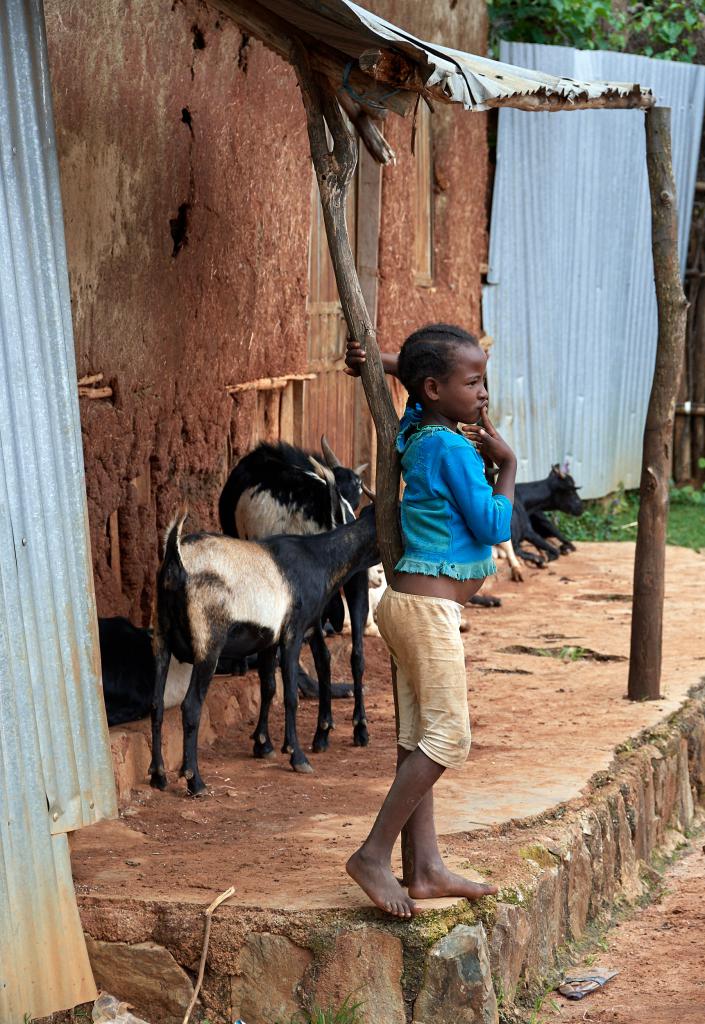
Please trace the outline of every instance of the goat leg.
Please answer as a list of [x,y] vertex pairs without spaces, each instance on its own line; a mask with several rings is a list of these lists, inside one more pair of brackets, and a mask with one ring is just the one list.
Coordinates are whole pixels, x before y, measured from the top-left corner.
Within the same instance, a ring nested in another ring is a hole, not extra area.
[[545,566],[545,562],[541,555],[526,550],[517,543],[513,544],[516,555],[524,560],[533,564],[538,568],[542,568]]
[[352,646],[351,655],[351,668],[353,679],[354,702],[353,721],[353,741],[355,746],[368,746],[369,740],[363,692],[363,678],[365,665],[364,650],[364,632],[369,610],[369,587],[368,574],[366,570],[352,576],[344,586],[344,590],[350,617]]
[[274,756],[274,749],[269,736],[268,721],[270,707],[276,691],[275,673],[276,663],[276,647],[272,646],[258,653],[257,665],[260,684],[260,710],[257,725],[251,737],[254,741],[253,755],[257,758],[268,758]]
[[[298,665],[298,687],[301,697],[305,699],[319,699],[319,692],[318,683],[314,681],[301,665]],[[339,683],[331,683],[331,695],[332,699],[347,699],[351,697],[352,693],[352,688],[349,684]]]
[[209,653],[206,659],[196,662],[193,667],[189,687],[181,706],[183,735],[183,761],[179,775],[186,778],[189,792],[194,796],[200,795],[206,788],[199,771],[197,751],[198,745],[198,735],[202,708],[209,685],[214,673],[220,651]]
[[164,695],[166,682],[171,655],[161,639],[155,639],[155,674],[154,687],[151,710],[152,754],[151,762],[149,767],[150,785],[154,788],[165,790],[167,785],[166,772],[164,766],[162,752],[162,727],[164,708]]
[[291,754],[290,763],[295,772],[308,773],[314,771],[299,744],[296,728],[296,716],[298,701],[297,683],[298,669],[298,663],[302,640],[300,635],[283,640],[280,647],[280,662],[283,680],[285,712],[285,734],[282,752]]
[[327,750],[329,743],[329,733],[334,727],[331,704],[330,657],[321,625],[317,625],[310,636],[309,640],[318,679],[319,695],[319,707],[317,727],[312,743],[312,750],[317,753]]
[[546,551],[549,562],[555,560],[559,557],[559,551],[554,545],[550,544],[532,529],[527,529],[524,539],[530,543],[540,551]]
[[530,513],[531,524],[534,530],[544,539],[551,537],[557,539],[560,543],[560,553],[564,555],[576,550],[575,545],[556,526],[549,516],[544,513],[539,511]]

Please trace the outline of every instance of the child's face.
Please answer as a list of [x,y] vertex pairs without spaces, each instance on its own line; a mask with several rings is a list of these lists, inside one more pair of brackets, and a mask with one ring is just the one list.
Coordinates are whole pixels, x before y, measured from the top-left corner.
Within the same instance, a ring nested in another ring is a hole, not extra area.
[[479,346],[466,344],[457,346],[454,355],[454,364],[449,376],[443,381],[428,377],[424,384],[430,408],[454,422],[473,424],[479,421],[482,408],[487,405],[488,395],[484,382],[487,357]]

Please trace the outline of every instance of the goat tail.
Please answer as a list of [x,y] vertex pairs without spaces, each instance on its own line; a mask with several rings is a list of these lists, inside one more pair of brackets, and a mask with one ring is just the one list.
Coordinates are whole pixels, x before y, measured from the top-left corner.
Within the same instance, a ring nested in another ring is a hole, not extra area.
[[163,565],[167,567],[171,566],[175,568],[179,571],[184,572],[184,568],[181,553],[180,540],[183,526],[188,516],[188,511],[187,507],[182,507],[176,514],[169,526],[165,535]]

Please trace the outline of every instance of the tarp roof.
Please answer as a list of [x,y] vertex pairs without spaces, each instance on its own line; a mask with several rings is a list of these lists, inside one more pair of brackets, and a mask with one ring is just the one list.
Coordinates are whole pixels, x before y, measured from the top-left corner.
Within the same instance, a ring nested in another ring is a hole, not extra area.
[[357,64],[363,54],[382,49],[402,54],[417,66],[422,80],[427,88],[437,87],[449,101],[462,103],[467,109],[481,110],[500,105],[519,106],[528,109],[558,109],[591,106],[618,106],[649,107],[653,101],[651,92],[634,83],[597,82],[579,81],[521,68],[422,40],[348,0],[259,0],[259,4],[247,4],[252,8],[265,8],[284,22]]

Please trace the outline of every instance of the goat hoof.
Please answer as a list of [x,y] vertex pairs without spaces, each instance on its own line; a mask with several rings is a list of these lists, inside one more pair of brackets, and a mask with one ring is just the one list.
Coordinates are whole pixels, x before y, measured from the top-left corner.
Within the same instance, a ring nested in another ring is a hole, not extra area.
[[310,774],[314,772],[313,768],[308,761],[304,759],[301,763],[294,763],[292,760],[292,767],[295,772],[306,774]]
[[188,779],[187,785],[188,787],[188,792],[194,797],[202,797],[206,795],[206,786],[201,778],[192,777]]
[[325,752],[329,746],[329,735],[327,731],[323,731],[321,726],[317,730],[312,743],[312,751],[315,753]]
[[369,733],[366,724],[362,723],[356,725],[354,729],[353,738],[354,746],[359,747],[366,747],[369,743]]
[[167,789],[167,780],[165,772],[162,769],[162,772],[153,772],[150,777],[150,787],[163,791]]
[[262,759],[269,759],[275,757],[275,752],[271,742],[268,738],[265,742],[256,741],[253,747],[253,754],[255,758]]

